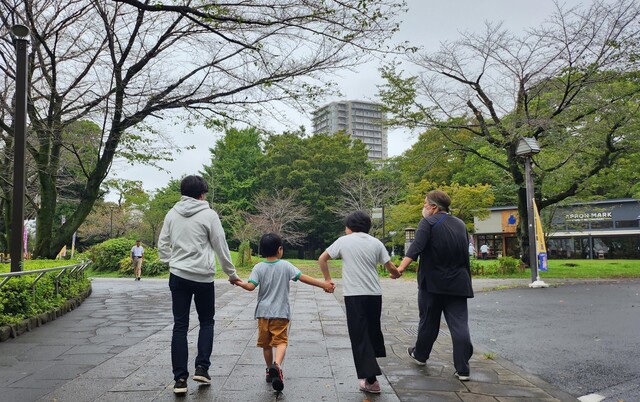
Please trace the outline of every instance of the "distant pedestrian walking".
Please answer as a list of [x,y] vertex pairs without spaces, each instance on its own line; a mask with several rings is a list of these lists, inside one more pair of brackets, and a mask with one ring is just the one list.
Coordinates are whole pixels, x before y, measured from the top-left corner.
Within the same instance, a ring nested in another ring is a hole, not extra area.
[[488,258],[489,248],[490,248],[488,244],[484,243],[480,248],[480,250],[482,257],[483,260],[487,260]]
[[[335,285],[329,281],[324,282],[304,274],[296,267],[287,261],[279,259],[283,256],[283,241],[277,234],[269,233],[261,237],[259,249],[261,255],[266,260],[255,265],[250,275],[248,282],[238,281],[234,283],[247,290],[252,291],[259,287],[258,299],[254,316],[258,321],[258,333],[257,346],[263,349],[263,353],[266,365],[266,383],[270,382],[276,391],[282,391],[284,387],[283,372],[281,368],[286,352],[288,341],[288,328],[291,315],[289,300],[289,281],[298,281],[322,288],[327,292],[333,292]],[[273,352],[274,346],[276,350],[275,359]]]
[[371,219],[364,211],[357,211],[348,215],[345,220],[345,236],[339,238],[323,252],[319,259],[319,264],[326,281],[331,281],[328,264],[329,259],[342,259],[343,290],[346,312],[348,329],[360,390],[371,393],[381,393],[380,385],[376,377],[382,374],[376,358],[385,357],[386,353],[380,320],[382,308],[382,292],[377,269],[379,264],[384,266],[395,280],[400,275],[382,242],[368,234],[371,227]]
[[211,384],[211,378],[208,373],[213,346],[215,293],[214,280],[216,269],[215,257],[232,283],[240,280],[233,265],[223,229],[218,215],[204,199],[208,189],[206,181],[200,176],[191,175],[184,178],[180,186],[182,197],[166,215],[158,242],[158,255],[160,260],[168,264],[170,268],[169,287],[171,291],[174,322],[171,345],[171,356],[174,379],[174,393],[183,394],[187,393],[188,363],[188,352],[187,333],[189,326],[189,316],[192,298],[194,300],[200,325],[198,336],[194,380],[206,384]]
[[136,240],[136,245],[132,247],[131,252],[131,260],[133,267],[136,282],[140,280],[141,276],[142,265],[144,257],[144,249],[141,245],[141,240]]
[[470,378],[469,360],[473,353],[468,323],[468,312],[467,299],[473,297],[468,250],[469,239],[465,224],[459,219],[448,214],[451,198],[444,192],[435,189],[427,194],[422,213],[423,217],[416,231],[414,240],[398,268],[400,272],[404,271],[410,263],[419,257],[418,286],[418,302],[420,319],[417,339],[414,347],[409,347],[407,351],[410,357],[419,365],[425,365],[430,355],[434,343],[438,337],[441,317],[443,313],[451,334],[453,349],[454,366],[459,380],[466,381]]

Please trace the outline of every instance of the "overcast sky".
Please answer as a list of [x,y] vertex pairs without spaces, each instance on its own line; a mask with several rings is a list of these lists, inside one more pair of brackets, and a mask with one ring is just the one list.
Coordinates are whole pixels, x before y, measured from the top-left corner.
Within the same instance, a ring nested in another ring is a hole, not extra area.
[[[459,33],[465,31],[478,32],[483,30],[485,21],[503,21],[504,27],[514,32],[521,32],[526,28],[539,25],[556,9],[553,0],[407,0],[409,7],[409,13],[403,17],[400,31],[395,38],[399,41],[409,41],[415,46],[420,46],[430,51],[436,51],[442,41],[452,41],[459,37]],[[132,167],[116,162],[109,176],[134,180],[142,180],[145,190],[152,190],[165,186],[171,178],[179,178],[184,175],[198,173],[210,160],[209,149],[221,135],[204,130],[197,130],[185,136],[178,127],[166,126],[167,132],[181,132],[179,143],[195,145],[195,149],[183,152],[176,156],[176,161],[162,165],[171,173],[166,174],[154,168],[139,166]],[[346,71],[333,79],[339,84],[344,97],[340,98],[325,99],[327,103],[336,100],[344,99],[355,100],[375,100],[378,85],[383,84],[378,72],[379,62],[373,62],[362,66],[355,72]],[[394,130],[389,133],[389,156],[398,156],[415,142],[417,135],[406,130]],[[289,128],[294,129],[300,125],[306,125],[308,133],[312,131],[309,117],[290,112],[287,117],[296,124]],[[280,132],[287,128],[276,121],[264,121],[264,128]],[[579,0],[567,0],[560,3],[572,6],[587,3]]]

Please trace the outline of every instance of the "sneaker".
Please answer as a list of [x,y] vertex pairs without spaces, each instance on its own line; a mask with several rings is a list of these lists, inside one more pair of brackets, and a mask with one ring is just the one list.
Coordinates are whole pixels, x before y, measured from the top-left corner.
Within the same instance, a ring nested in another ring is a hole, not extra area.
[[470,377],[469,373],[461,373],[455,372],[455,376],[461,381],[469,381],[470,379]]
[[173,390],[174,394],[186,394],[187,392],[187,380],[185,379],[178,379],[175,383]]
[[211,378],[208,373],[208,370],[203,367],[199,366],[197,366],[195,370],[195,373],[193,377],[193,380],[201,383],[207,384],[211,384]]
[[267,383],[271,383],[272,382],[272,378],[270,373],[270,369],[268,368],[266,368],[266,381]]
[[377,394],[381,393],[381,389],[380,386],[379,381],[376,380],[373,384],[369,384],[366,380],[367,379],[361,379],[359,383],[359,390],[364,392]]
[[272,366],[269,370],[270,375],[273,389],[279,392],[283,390],[284,386],[283,379],[283,373],[281,369],[278,365],[278,364],[274,362]]
[[414,347],[408,347],[407,350],[408,355],[413,359],[416,364],[422,366],[426,365],[426,361],[421,361],[416,358],[414,354]]

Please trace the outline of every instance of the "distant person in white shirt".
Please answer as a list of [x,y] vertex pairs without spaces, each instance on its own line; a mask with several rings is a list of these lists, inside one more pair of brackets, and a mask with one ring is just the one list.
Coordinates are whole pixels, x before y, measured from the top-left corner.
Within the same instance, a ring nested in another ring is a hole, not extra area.
[[480,251],[482,256],[482,259],[486,260],[488,258],[489,246],[489,245],[485,243],[480,247]]
[[141,275],[141,269],[144,256],[144,249],[141,245],[141,240],[136,240],[136,245],[132,247],[131,252],[131,261],[133,265],[135,280],[139,282]]
[[476,251],[474,246],[473,243],[470,242],[468,248],[468,252],[470,257],[473,258],[475,257],[475,253]]

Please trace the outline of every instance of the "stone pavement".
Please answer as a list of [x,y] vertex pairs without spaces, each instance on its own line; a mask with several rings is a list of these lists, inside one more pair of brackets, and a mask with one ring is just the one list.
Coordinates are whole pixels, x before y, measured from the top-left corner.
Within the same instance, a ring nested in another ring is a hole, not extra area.
[[[14,339],[0,343],[0,401],[188,401],[504,401],[576,401],[573,397],[501,359],[484,360],[481,345],[476,345],[471,364],[471,382],[460,382],[453,375],[450,337],[444,324],[427,367],[415,366],[406,354],[406,347],[415,341],[418,319],[416,282],[383,280],[383,329],[387,346],[387,357],[379,359],[384,375],[380,377],[382,395],[371,395],[358,392],[339,283],[335,296],[301,283],[291,285],[292,320],[290,330],[290,343],[284,364],[285,390],[277,395],[264,380],[264,363],[261,350],[255,346],[256,326],[253,316],[257,292],[248,292],[222,281],[216,283],[216,312],[215,341],[211,368],[212,386],[201,386],[189,379],[189,393],[183,397],[174,397],[169,351],[172,323],[169,291],[166,280],[144,278],[138,282],[128,279],[94,279],[92,294],[79,308],[56,320]],[[189,331],[190,361],[194,360],[198,318],[193,312]],[[504,281],[475,281],[474,288],[491,288],[505,285]]]

